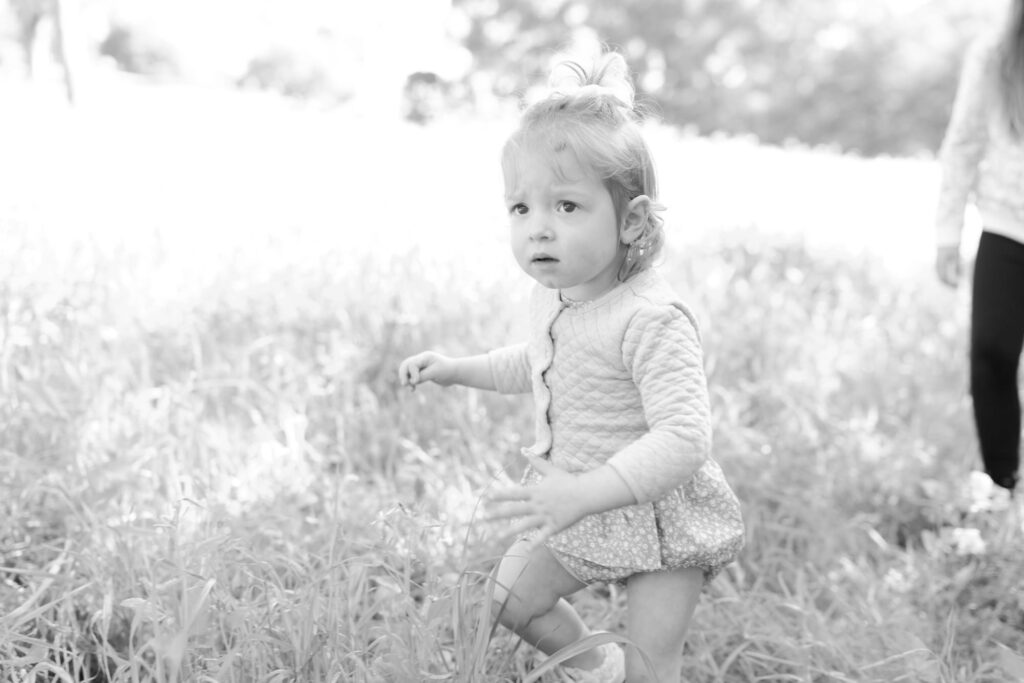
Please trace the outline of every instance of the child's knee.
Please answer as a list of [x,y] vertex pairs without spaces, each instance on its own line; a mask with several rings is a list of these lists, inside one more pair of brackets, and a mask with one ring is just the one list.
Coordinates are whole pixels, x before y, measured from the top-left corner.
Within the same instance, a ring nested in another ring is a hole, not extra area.
[[520,543],[513,546],[496,568],[493,576],[494,582],[493,602],[496,615],[504,626],[514,628],[525,624],[534,618],[544,614],[554,607],[560,597],[548,588],[550,583],[544,569],[544,563],[524,549],[524,544]]
[[534,619],[547,613],[554,608],[558,600],[557,596],[548,596],[513,590],[509,591],[500,587],[495,590],[493,598],[492,614],[496,615],[502,625],[508,628],[515,629],[524,626]]

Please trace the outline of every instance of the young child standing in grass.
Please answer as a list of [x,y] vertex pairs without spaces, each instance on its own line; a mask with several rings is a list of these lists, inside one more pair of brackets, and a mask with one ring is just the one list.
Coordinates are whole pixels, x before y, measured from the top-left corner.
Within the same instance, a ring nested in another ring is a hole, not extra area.
[[952,114],[940,154],[942,177],[937,214],[937,271],[942,281],[956,287],[960,273],[960,244],[966,204],[972,193],[984,223],[974,266],[970,340],[970,382],[974,413],[984,468],[995,484],[1012,492],[1018,481],[1021,417],[1017,370],[1024,341],[1024,0],[1011,0],[1008,18],[1000,32],[978,37],[967,53]]
[[[529,341],[475,356],[453,358],[425,351],[401,362],[400,381],[411,386],[427,381],[515,393],[533,392],[536,444],[523,451],[530,464],[521,486],[511,486],[489,496],[490,519],[513,519],[514,541],[495,571],[500,622],[548,655],[591,634],[565,597],[596,581],[626,584],[628,637],[652,660],[659,683],[679,680],[684,637],[704,583],[735,557],[745,536],[738,503],[711,454],[711,426],[700,336],[692,314],[652,266],[664,240],[654,167],[633,107],[633,90],[622,55],[607,52],[588,67],[568,61],[553,70],[550,95],[528,108],[503,150],[502,163],[513,253],[521,268],[538,283],[531,298]],[[612,643],[577,654],[563,662],[563,672],[576,681],[652,681],[642,659]]]

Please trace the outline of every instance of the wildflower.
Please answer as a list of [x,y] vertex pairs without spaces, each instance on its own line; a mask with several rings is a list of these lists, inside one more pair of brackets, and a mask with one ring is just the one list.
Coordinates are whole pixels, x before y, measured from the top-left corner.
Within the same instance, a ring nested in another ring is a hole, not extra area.
[[974,528],[953,528],[951,534],[951,538],[957,555],[980,555],[986,553],[986,543],[978,529]]

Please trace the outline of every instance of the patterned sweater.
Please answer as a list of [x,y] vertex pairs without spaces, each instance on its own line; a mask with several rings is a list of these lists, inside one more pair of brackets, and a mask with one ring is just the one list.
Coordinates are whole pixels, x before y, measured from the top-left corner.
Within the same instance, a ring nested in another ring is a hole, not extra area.
[[939,246],[957,246],[960,242],[966,204],[972,197],[982,217],[984,229],[1024,243],[1024,145],[1012,138],[1002,121],[989,76],[996,67],[997,39],[991,35],[976,41],[967,52],[950,121],[940,153],[942,175],[936,218],[936,238]]
[[614,468],[630,488],[638,503],[652,502],[687,482],[708,459],[711,442],[709,409],[701,346],[695,319],[663,279],[652,270],[644,271],[594,301],[571,305],[562,302],[557,291],[538,286],[531,297],[529,342],[491,351],[489,357],[496,388],[503,393],[534,393],[536,442],[529,450],[538,455],[548,455],[554,464],[570,472],[590,470],[605,463]]

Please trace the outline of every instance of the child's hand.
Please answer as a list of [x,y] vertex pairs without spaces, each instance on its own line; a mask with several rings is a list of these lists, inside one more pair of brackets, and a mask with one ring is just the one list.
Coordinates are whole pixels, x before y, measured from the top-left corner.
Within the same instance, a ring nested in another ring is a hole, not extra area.
[[454,383],[454,363],[452,359],[432,351],[427,351],[412,356],[401,362],[399,369],[399,381],[402,386],[409,386],[414,390],[416,386],[422,382],[431,381],[443,386],[448,386]]
[[540,531],[533,539],[533,545],[538,546],[555,534],[571,526],[585,516],[586,511],[580,504],[580,500],[577,477],[540,458],[528,456],[529,463],[544,477],[538,483],[526,486],[514,485],[495,490],[488,495],[488,521],[522,518],[508,530],[508,535],[519,535],[532,530]]

